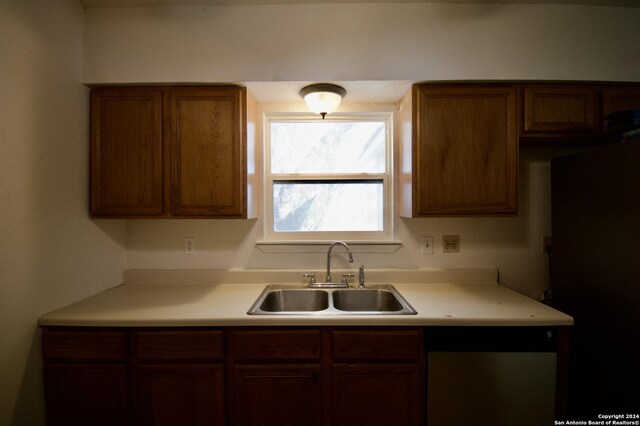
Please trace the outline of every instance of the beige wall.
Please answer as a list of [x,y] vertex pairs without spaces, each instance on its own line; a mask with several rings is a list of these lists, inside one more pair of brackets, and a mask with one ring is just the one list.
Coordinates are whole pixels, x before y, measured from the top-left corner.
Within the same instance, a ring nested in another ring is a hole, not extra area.
[[85,82],[198,82],[344,80],[533,79],[634,80],[640,79],[639,30],[640,8],[580,6],[573,5],[401,3],[380,3],[210,7],[114,8],[87,10],[86,58]]
[[0,356],[0,425],[44,425],[40,338],[37,321],[39,315],[121,283],[125,260],[125,225],[114,221],[94,224],[87,218],[88,134],[88,92],[82,84],[84,11],[76,1],[3,0],[0,4],[0,204]]

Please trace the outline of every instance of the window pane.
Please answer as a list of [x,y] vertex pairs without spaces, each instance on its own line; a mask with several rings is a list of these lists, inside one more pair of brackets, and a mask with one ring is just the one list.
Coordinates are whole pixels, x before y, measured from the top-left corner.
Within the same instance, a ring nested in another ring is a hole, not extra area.
[[344,122],[317,121],[313,122],[271,122],[271,173],[382,173],[386,172],[385,149],[385,122]]
[[303,182],[281,181],[274,183],[274,200],[273,204],[274,214],[274,231],[279,232],[351,231],[383,231],[383,181],[347,182]]

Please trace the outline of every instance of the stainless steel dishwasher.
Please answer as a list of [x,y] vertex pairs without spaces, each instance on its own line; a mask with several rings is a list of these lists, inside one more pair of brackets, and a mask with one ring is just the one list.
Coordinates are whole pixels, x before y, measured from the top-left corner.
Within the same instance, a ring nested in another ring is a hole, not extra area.
[[427,329],[425,339],[427,354],[427,425],[432,426],[513,426],[533,426],[550,425],[554,422],[556,370],[555,331],[552,327],[435,327]]

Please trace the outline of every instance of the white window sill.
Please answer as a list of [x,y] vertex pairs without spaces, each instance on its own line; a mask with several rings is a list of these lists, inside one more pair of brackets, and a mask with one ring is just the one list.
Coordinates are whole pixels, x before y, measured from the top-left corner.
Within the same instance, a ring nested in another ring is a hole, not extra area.
[[[290,253],[294,252],[303,253],[326,253],[328,247],[334,240],[293,240],[271,241],[261,240],[256,242],[256,247],[261,251],[265,253]],[[403,246],[403,242],[399,240],[394,240],[350,241],[346,241],[353,253],[393,253]]]

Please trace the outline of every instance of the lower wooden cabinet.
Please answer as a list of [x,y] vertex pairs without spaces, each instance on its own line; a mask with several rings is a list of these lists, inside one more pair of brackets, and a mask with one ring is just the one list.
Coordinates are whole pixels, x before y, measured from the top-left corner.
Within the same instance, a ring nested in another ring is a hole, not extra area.
[[138,402],[138,410],[141,425],[166,426],[188,425],[193,426],[201,426],[224,425],[224,370],[222,365],[143,365],[138,368],[136,377]]
[[332,409],[332,425],[338,426],[393,425],[424,425],[424,388],[423,333],[421,329],[402,328],[398,329],[338,329],[331,332],[332,359],[330,401]]
[[332,370],[332,390],[331,395],[332,417],[332,425],[339,426],[402,425],[423,425],[423,379],[422,366],[418,364],[360,364],[358,365],[335,365]]
[[225,424],[225,387],[223,334],[221,330],[204,329],[177,329],[143,330],[131,332],[132,348],[133,380],[136,398],[135,403],[139,424],[145,426],[172,426],[177,425],[204,426],[221,426]]
[[126,346],[127,334],[122,331],[107,330],[98,332],[84,329],[45,329],[42,336],[43,346],[45,391],[46,395],[47,422],[49,426],[77,426],[94,425],[99,426],[126,425],[131,424],[131,393],[129,369]]
[[129,411],[130,403],[127,369],[126,365],[90,364],[71,363],[67,364],[50,363],[45,365],[45,382],[47,406],[47,425],[52,426],[99,426],[130,425]]
[[241,329],[233,331],[230,338],[234,376],[232,394],[234,412],[232,424],[244,426],[255,425],[332,425],[367,426],[400,425],[407,426],[424,424],[424,371],[422,329],[404,327],[394,328],[337,328],[315,329]]
[[371,328],[367,327],[263,327],[147,329],[124,328],[116,329],[51,327],[43,330],[43,343],[48,419],[49,425],[103,425],[180,426],[259,425],[263,426],[396,425],[408,426],[424,424],[425,385],[422,329],[410,327]]
[[291,426],[305,425],[314,426],[323,425],[323,397],[324,377],[322,365],[323,331],[317,328],[284,329],[280,328],[273,329],[265,328],[253,329],[240,328],[230,331],[230,347],[233,378],[229,388],[233,405],[232,424],[240,426],[274,425]]
[[319,365],[262,365],[236,366],[233,396],[233,401],[235,417],[233,424],[245,426],[273,425],[290,426],[297,426],[301,425],[316,426],[322,425],[322,385],[320,381],[321,370]]

